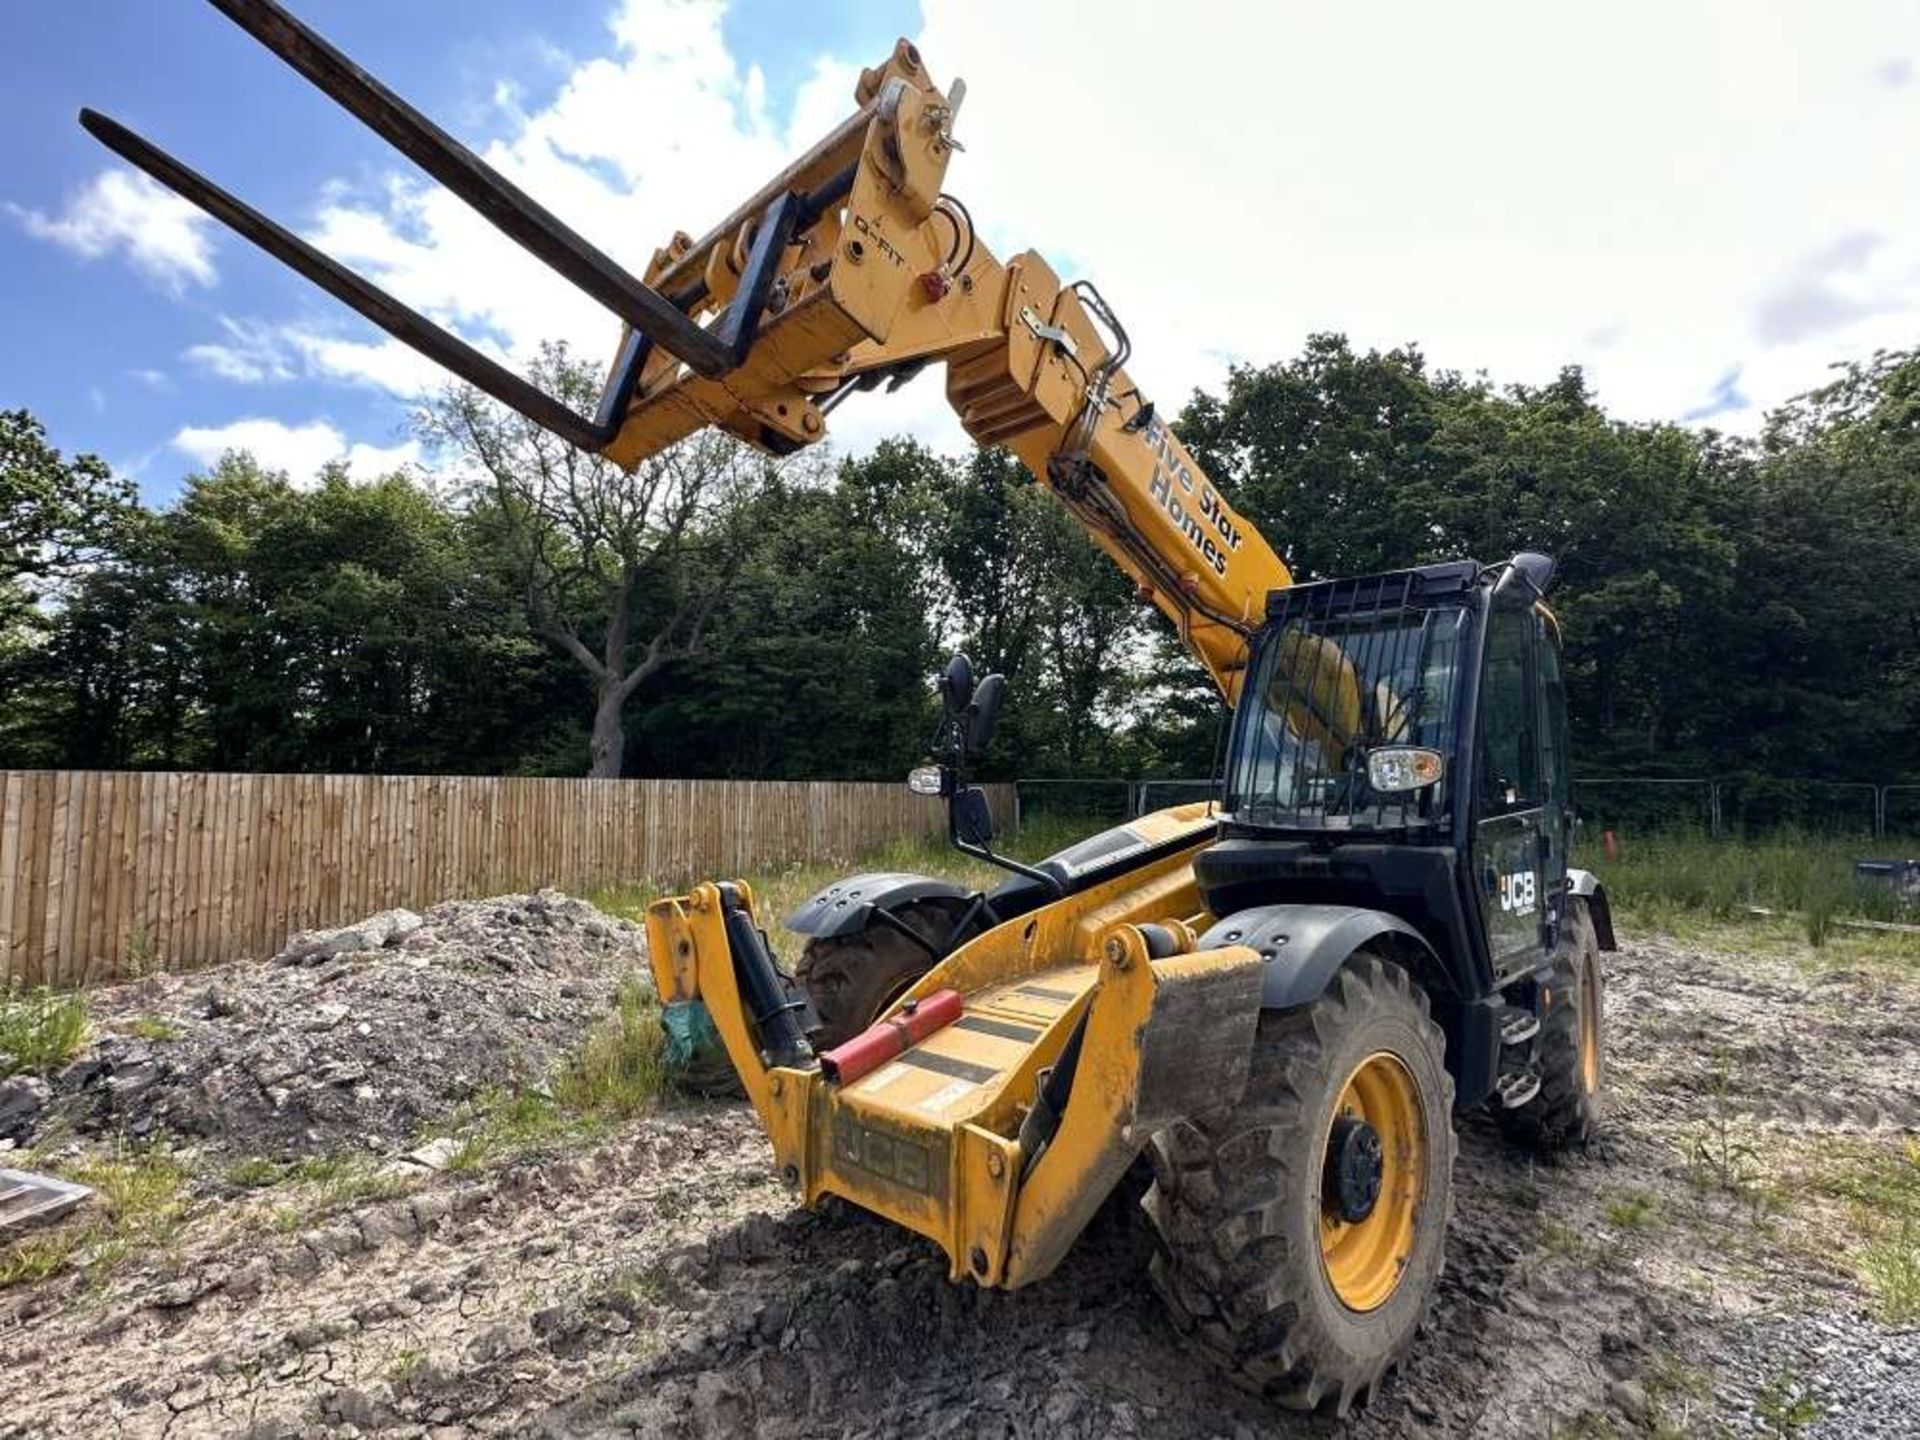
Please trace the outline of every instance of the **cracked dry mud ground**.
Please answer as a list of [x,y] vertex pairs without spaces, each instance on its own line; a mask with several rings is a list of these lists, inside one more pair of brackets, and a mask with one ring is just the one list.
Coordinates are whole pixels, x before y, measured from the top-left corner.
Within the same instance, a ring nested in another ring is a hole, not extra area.
[[1835,1142],[1896,1148],[1920,1128],[1920,987],[1858,972],[1811,978],[1783,960],[1722,955],[1644,938],[1608,958],[1611,1108],[1604,1141],[1551,1167],[1510,1151],[1485,1120],[1465,1118],[1446,1273],[1432,1320],[1408,1364],[1371,1407],[1344,1424],[1277,1412],[1223,1383],[1172,1331],[1142,1278],[1146,1238],[1121,1205],[1108,1207],[1050,1281],[1012,1296],[949,1283],[933,1246],[845,1207],[801,1213],[767,1172],[768,1149],[742,1106],[680,1102],[585,1150],[520,1159],[476,1175],[447,1175],[286,1234],[218,1205],[205,1206],[167,1256],[146,1256],[94,1290],[71,1278],[0,1294],[0,1436],[154,1435],[1193,1436],[1507,1437],[1764,1434],[1765,1391],[1786,1375],[1811,1398],[1807,1436],[1920,1434],[1920,1343],[1877,1322],[1830,1233],[1828,1203],[1792,1189],[1796,1164]]

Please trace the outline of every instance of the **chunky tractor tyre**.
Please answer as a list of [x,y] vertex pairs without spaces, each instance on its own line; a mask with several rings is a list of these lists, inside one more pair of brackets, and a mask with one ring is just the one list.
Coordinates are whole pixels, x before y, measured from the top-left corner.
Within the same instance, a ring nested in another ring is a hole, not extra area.
[[1511,1139],[1536,1150],[1553,1151],[1587,1143],[1595,1129],[1604,1071],[1604,993],[1595,928],[1585,901],[1575,897],[1570,906],[1568,935],[1557,950],[1542,985],[1544,1005],[1535,1053],[1542,1085],[1526,1106],[1499,1112],[1502,1126]]
[[1260,1016],[1247,1092],[1238,1106],[1174,1123],[1148,1146],[1156,1180],[1144,1204],[1159,1243],[1151,1274],[1178,1327],[1199,1339],[1240,1384],[1295,1408],[1345,1411],[1358,1399],[1365,1401],[1409,1347],[1428,1309],[1442,1262],[1456,1146],[1451,1119],[1453,1084],[1444,1067],[1444,1039],[1406,970],[1365,950],[1350,958],[1321,997],[1307,1006]]
[[[891,1003],[934,964],[929,952],[886,924],[876,921],[855,935],[810,940],[795,970],[820,1020],[820,1029],[812,1036],[816,1049],[831,1049],[869,1027]],[[898,912],[898,918],[933,943],[943,939],[951,923],[944,911],[931,905],[909,905]]]

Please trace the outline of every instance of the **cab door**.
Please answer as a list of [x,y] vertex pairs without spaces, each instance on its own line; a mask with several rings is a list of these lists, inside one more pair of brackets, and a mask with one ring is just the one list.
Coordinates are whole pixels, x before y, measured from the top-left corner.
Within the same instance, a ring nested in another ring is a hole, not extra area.
[[1509,977],[1535,967],[1546,957],[1551,922],[1550,851],[1559,847],[1564,867],[1564,842],[1549,823],[1544,700],[1536,639],[1542,622],[1531,604],[1495,601],[1489,610],[1477,718],[1475,851],[1472,860],[1488,949],[1496,976]]

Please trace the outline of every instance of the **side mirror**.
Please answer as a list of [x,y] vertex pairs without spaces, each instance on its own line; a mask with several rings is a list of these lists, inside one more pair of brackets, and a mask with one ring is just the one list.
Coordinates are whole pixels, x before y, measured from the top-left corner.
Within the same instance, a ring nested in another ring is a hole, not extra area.
[[1532,589],[1535,598],[1544,598],[1554,579],[1558,566],[1551,557],[1535,552],[1519,552],[1512,557],[1507,569],[1495,586],[1494,595],[1496,599],[1506,597],[1517,585],[1524,584]]
[[996,673],[987,676],[979,683],[966,716],[965,727],[965,747],[969,758],[976,758],[985,753],[996,729],[1005,689],[1004,675]]
[[954,794],[951,803],[951,821],[956,838],[967,845],[987,846],[994,837],[994,822],[985,790],[976,786],[968,786]]
[[938,685],[945,707],[950,715],[957,717],[963,714],[975,695],[975,684],[971,662],[964,653],[955,653]]

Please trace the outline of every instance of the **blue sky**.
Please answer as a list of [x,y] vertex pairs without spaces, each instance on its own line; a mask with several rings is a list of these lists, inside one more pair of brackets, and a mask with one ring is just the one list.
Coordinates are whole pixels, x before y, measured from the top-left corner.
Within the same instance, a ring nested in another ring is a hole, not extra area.
[[[908,34],[941,80],[962,73],[970,89],[950,179],[1002,255],[1035,244],[1067,274],[1095,277],[1134,335],[1136,379],[1171,408],[1236,364],[1285,358],[1314,330],[1343,330],[1364,346],[1419,342],[1434,364],[1537,384],[1576,361],[1617,414],[1753,430],[1766,408],[1823,380],[1833,362],[1920,341],[1920,191],[1910,172],[1920,121],[1920,15],[1909,0],[1618,0],[1604,11],[1490,0],[1463,9],[1399,0],[1352,8],[1305,0],[1104,4],[1094,45],[1079,0],[546,0],[292,0],[296,11],[634,269],[677,228],[699,232],[850,109],[853,76]],[[11,6],[0,62],[0,293],[9,344],[0,349],[0,403],[44,417],[61,447],[99,452],[161,500],[228,445],[245,445],[303,481],[330,458],[366,474],[424,458],[405,433],[411,403],[438,378],[318,292],[129,175],[74,123],[83,103],[124,121],[470,339],[513,361],[554,337],[597,357],[613,344],[615,325],[499,241],[201,0],[44,0]],[[962,442],[931,373],[896,397],[866,397],[833,417],[842,449],[905,430],[949,448]]]
[[[318,387],[242,383],[182,359],[190,348],[224,339],[223,317],[305,317],[355,333],[359,322],[338,315],[331,301],[237,240],[208,231],[218,278],[213,286],[144,274],[120,249],[92,259],[31,233],[19,210],[58,220],[68,202],[115,162],[74,119],[82,104],[103,110],[283,222],[305,229],[326,181],[372,185],[397,166],[382,144],[201,0],[62,0],[9,7],[9,42],[0,52],[0,131],[14,138],[0,164],[0,263],[11,343],[0,349],[0,405],[32,409],[64,448],[93,450],[139,476],[149,495],[166,496],[195,461],[169,443],[180,430],[263,416],[299,426],[324,418],[350,437],[384,448],[401,440],[406,408],[378,389],[322,381]],[[606,0],[306,0],[296,0],[297,14],[476,148],[515,130],[517,114],[548,106],[580,61],[611,50]],[[849,1],[809,7],[805,44],[795,44],[794,8],[777,0],[740,0],[726,9],[721,32],[730,51],[750,55],[765,74],[770,107],[788,107],[822,50],[878,57],[918,22],[916,5]],[[501,84],[515,87],[515,111],[497,103]]]

